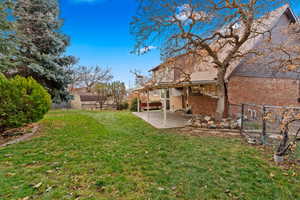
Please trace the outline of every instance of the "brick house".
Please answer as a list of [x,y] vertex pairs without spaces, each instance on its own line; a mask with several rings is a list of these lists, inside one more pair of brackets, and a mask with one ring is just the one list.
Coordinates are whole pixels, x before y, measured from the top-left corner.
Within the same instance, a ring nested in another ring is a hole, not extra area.
[[[145,87],[143,91],[152,90],[160,90],[163,98],[165,94],[167,97],[167,107],[170,111],[174,112],[178,110],[190,110],[192,114],[214,115],[217,107],[217,98],[216,87],[217,71],[211,66],[205,65],[195,56],[188,54],[184,54],[170,59],[149,71],[152,72],[153,84],[151,87]],[[300,94],[300,80],[299,73],[285,72],[276,72],[262,64],[256,63],[248,64],[247,57],[232,64],[226,75],[228,90],[229,104],[237,104],[246,103],[287,106],[289,105],[300,106],[299,100]],[[284,36],[280,30],[291,23],[299,21],[289,6],[286,5],[272,12],[272,16],[269,20],[270,29],[272,33],[272,40],[278,41],[285,40]],[[244,48],[249,50],[259,46],[263,37],[257,37],[247,42]],[[184,80],[189,78],[189,82]],[[164,88],[168,88],[166,91]]]
[[[247,58],[245,58],[234,68],[228,78],[228,84],[229,102],[233,104],[250,103],[263,105],[290,106],[300,106],[299,100],[300,94],[300,77],[298,72],[280,72],[278,69],[266,66],[264,63],[259,62],[250,64],[246,62]],[[297,18],[289,7],[283,7],[277,14],[275,22],[276,26],[272,30],[272,40],[275,42],[280,42],[285,40],[286,36],[282,34],[281,29],[290,24],[291,23],[299,22]],[[259,38],[255,44],[257,47],[260,43]]]

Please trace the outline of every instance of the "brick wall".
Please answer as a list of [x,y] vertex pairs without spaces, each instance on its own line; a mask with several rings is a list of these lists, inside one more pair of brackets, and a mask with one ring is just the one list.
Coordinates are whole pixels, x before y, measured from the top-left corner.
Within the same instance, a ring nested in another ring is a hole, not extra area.
[[177,110],[179,110],[183,108],[182,102],[182,98],[184,97],[181,96],[171,96],[170,99],[170,110],[173,112]]
[[282,79],[260,78],[235,76],[230,79],[228,87],[229,101],[232,104],[250,103],[252,104],[286,106],[292,105],[293,106],[300,106],[300,103],[298,103],[299,93],[299,81],[290,79]]
[[189,103],[192,108],[192,110],[193,114],[210,115],[212,116],[216,114],[215,113],[217,105],[217,99],[212,98],[207,96],[189,96],[189,100],[188,98]]

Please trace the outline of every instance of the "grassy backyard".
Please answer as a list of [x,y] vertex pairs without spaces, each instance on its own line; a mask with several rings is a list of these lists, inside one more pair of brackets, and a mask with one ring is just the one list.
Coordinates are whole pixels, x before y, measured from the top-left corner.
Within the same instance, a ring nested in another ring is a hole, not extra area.
[[265,159],[265,155],[258,149],[245,145],[237,138],[195,137],[170,134],[165,131],[158,131],[129,113],[125,112],[96,112],[74,111],[52,111],[41,122],[41,130],[38,137],[33,138],[32,140],[0,149],[0,199],[113,199],[160,199],[164,200],[171,199],[273,199],[300,199],[300,177],[292,171],[285,171],[275,166]]

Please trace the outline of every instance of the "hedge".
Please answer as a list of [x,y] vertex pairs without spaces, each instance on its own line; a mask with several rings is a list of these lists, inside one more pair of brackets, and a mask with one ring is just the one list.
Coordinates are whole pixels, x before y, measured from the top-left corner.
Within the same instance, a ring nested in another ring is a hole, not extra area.
[[8,129],[21,127],[26,124],[36,122],[43,118],[44,114],[47,113],[51,106],[51,98],[47,91],[37,82],[32,78],[26,78],[18,76],[11,79],[7,79],[4,75],[0,74],[0,133]]

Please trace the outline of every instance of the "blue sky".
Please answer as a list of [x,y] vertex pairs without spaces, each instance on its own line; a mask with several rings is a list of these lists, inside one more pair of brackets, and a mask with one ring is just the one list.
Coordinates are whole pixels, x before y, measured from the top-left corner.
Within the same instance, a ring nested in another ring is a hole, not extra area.
[[130,80],[132,86],[134,77],[129,73],[130,69],[138,69],[143,72],[146,73],[148,69],[152,68],[160,63],[159,50],[153,50],[146,55],[140,56],[130,54],[130,51],[133,49],[134,41],[132,37],[129,33],[129,24],[133,15],[135,14],[136,6],[135,0],[61,0],[61,15],[64,20],[63,32],[71,37],[71,45],[68,49],[67,53],[80,58],[79,64],[91,66],[97,65],[112,68],[113,75],[115,80],[123,80],[128,86]]
[[[129,25],[131,18],[135,13],[136,7],[136,0],[60,0],[61,6],[61,15],[64,20],[63,32],[71,37],[71,45],[66,52],[79,58],[80,58],[79,64],[91,66],[97,65],[112,68],[113,75],[115,80],[120,80],[124,82],[128,85],[133,85],[133,75],[128,72],[132,69],[138,69],[144,73],[145,73],[151,68],[159,64],[160,62],[159,50],[155,49],[145,55],[139,56],[130,54],[130,52],[133,48],[134,44],[133,38],[129,33]],[[300,2],[294,9],[298,16],[300,14]]]

